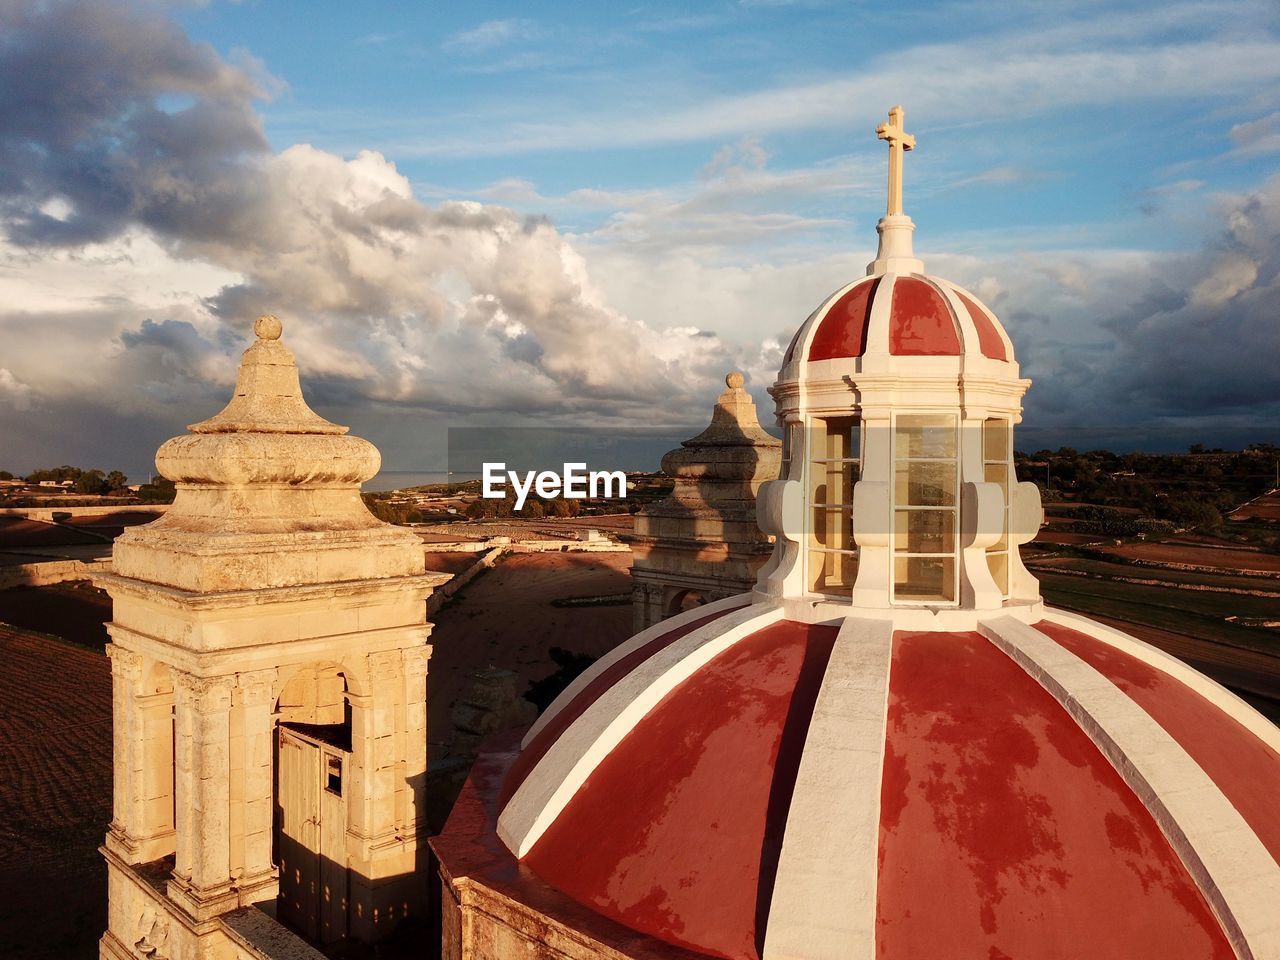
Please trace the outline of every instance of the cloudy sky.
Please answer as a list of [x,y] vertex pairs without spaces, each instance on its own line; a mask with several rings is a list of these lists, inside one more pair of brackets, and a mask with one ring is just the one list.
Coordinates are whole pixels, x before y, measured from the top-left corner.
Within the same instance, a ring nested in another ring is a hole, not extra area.
[[0,0],[0,469],[73,462],[145,475],[156,445],[222,406],[257,312],[280,314],[314,408],[380,444],[388,469],[441,469],[447,427],[520,423],[569,426],[693,424],[703,419],[727,369],[743,369],[761,405],[790,333],[830,291],[865,271],[884,201],[885,150],[872,132],[890,105],[901,102],[920,148],[907,158],[906,201],[926,268],[979,291],[1009,327],[1031,387],[1020,444],[1149,449],[1280,440],[1280,7],[1264,2],[824,3],[543,4],[137,3]]

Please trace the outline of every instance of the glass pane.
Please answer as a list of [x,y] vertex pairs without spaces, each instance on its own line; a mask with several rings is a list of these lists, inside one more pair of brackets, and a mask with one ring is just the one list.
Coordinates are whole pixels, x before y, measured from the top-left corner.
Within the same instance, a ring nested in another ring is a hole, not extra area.
[[936,510],[902,511],[895,511],[895,528],[894,547],[896,551],[912,553],[951,553],[955,548],[955,538],[954,533],[955,515],[953,511]]
[[955,599],[955,561],[953,557],[896,557],[894,563],[894,599],[902,601],[929,601],[948,602]]
[[850,550],[855,549],[852,533],[852,511],[847,508],[816,506],[812,507],[811,518],[812,544],[828,548]]
[[1007,463],[998,463],[994,464],[987,464],[984,468],[984,478],[986,482],[1000,485],[1006,505],[1008,501],[1007,489],[1009,469]]
[[991,461],[1004,461],[1008,460],[1009,430],[1009,424],[1007,420],[995,418],[989,418],[984,421],[983,432],[984,460]]
[[956,466],[954,462],[900,462],[896,465],[894,499],[898,506],[951,506],[955,504]]
[[809,554],[810,590],[816,592],[843,592],[851,589],[856,578],[858,560],[857,555],[825,553],[810,550]]
[[987,562],[992,576],[1003,595],[1008,596],[1009,592],[1009,586],[1008,582],[1009,574],[1008,555],[1004,553],[988,553]]
[[895,454],[896,458],[933,458],[938,459],[955,458],[956,452],[955,417],[947,414],[931,415],[902,415],[896,418]]

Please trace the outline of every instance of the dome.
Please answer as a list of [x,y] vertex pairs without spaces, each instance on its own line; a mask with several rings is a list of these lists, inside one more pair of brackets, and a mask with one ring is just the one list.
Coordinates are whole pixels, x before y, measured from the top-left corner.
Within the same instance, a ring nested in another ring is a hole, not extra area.
[[1044,521],[1038,487],[1015,476],[1013,436],[1025,390],[1006,333],[972,294],[927,274],[910,249],[912,225],[901,209],[901,153],[915,146],[896,107],[877,134],[890,142],[889,200],[876,261],[805,321],[770,392],[783,433],[782,475],[761,487],[756,516],[774,548],[752,591],[679,614],[634,636],[573,682],[524,736],[520,750],[485,760],[436,847],[453,899],[488,943],[506,936],[511,956],[541,943],[591,944],[568,956],[824,960],[874,956],[891,960],[1182,960],[1280,958],[1280,730],[1238,698],[1180,661],[1122,632],[1046,605],[1019,552]]
[[964,631],[906,630],[866,617],[810,624],[740,596],[657,625],[616,650],[575,683],[527,735],[499,796],[498,836],[541,881],[622,925],[694,953],[720,957],[1011,957],[1222,958],[1280,956],[1280,923],[1274,907],[1280,887],[1280,824],[1273,811],[1280,790],[1280,732],[1236,697],[1176,660],[1133,638],[1072,614],[1047,610],[1031,624],[999,616]]
[[860,278],[829,297],[797,331],[783,362],[859,359],[870,353],[900,357],[979,357],[1006,364],[1015,360],[1011,342],[994,313],[969,292],[941,278],[919,274],[881,275]]

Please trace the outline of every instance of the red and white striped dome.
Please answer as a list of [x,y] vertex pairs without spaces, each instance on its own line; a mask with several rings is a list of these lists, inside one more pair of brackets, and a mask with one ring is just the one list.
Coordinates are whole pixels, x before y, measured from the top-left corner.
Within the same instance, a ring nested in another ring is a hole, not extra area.
[[782,608],[737,597],[665,622],[628,641],[577,681],[531,729],[501,791],[498,833],[513,853],[544,882],[618,924],[698,954],[746,960],[764,957],[1010,958],[1075,957],[1161,960],[1280,956],[1280,817],[1280,735],[1263,717],[1191,668],[1122,633],[1067,613],[1045,610],[1034,624],[999,615],[967,631],[917,631],[853,614],[833,622],[805,623],[786,618]]
[[861,278],[833,294],[802,325],[788,349],[784,363],[858,358],[870,353],[898,356],[980,356],[1009,363],[1015,359],[1011,342],[996,316],[973,294],[942,278],[920,274],[884,274]]

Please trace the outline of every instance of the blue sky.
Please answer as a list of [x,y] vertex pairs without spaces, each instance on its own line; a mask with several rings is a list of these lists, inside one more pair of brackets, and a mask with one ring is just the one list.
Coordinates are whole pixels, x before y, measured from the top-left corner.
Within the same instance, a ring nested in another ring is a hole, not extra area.
[[[312,4],[303,19],[291,4],[210,4],[177,17],[191,33],[228,55],[242,49],[259,58],[282,86],[259,110],[273,147],[305,142],[344,155],[371,148],[392,159],[424,198],[488,197],[502,180],[525,180],[548,199],[587,189],[623,192],[688,188],[722,146],[748,137],[761,144],[772,170],[808,170],[822,164],[883,162],[870,130],[890,100],[902,100],[923,148],[910,159],[910,206],[935,242],[1001,226],[1042,230],[1042,248],[1073,228],[1097,243],[1152,244],[1152,206],[1168,206],[1168,192],[1247,189],[1274,169],[1274,154],[1243,152],[1232,134],[1275,108],[1280,70],[1271,62],[1280,15],[1274,4],[954,3],[859,3],[561,4]],[[831,196],[799,198],[777,209],[844,221],[830,232],[874,223],[880,204],[875,181]],[[609,211],[568,202],[555,205],[556,224],[575,232],[599,228]],[[1153,241],[1167,247],[1198,238],[1195,224],[1176,218]],[[546,213],[547,202],[508,200],[529,213]]]
[[885,149],[872,131],[896,102],[920,145],[907,159],[906,204],[927,269],[978,290],[1009,327],[1032,387],[1023,428],[1029,441],[1153,449],[1280,439],[1280,322],[1274,309],[1280,265],[1280,10],[1273,2],[1049,3],[359,4],[247,2],[194,4],[67,2],[0,6],[0,156],[15,173],[0,183],[0,327],[11,348],[0,355],[0,430],[8,430],[11,468],[88,458],[141,471],[157,443],[222,401],[254,311],[281,312],[316,406],[379,443],[389,468],[436,468],[447,427],[515,422],[602,426],[632,422],[686,424],[702,420],[726,369],[741,368],[764,411],[781,344],[827,292],[863,272],[884,202]]

